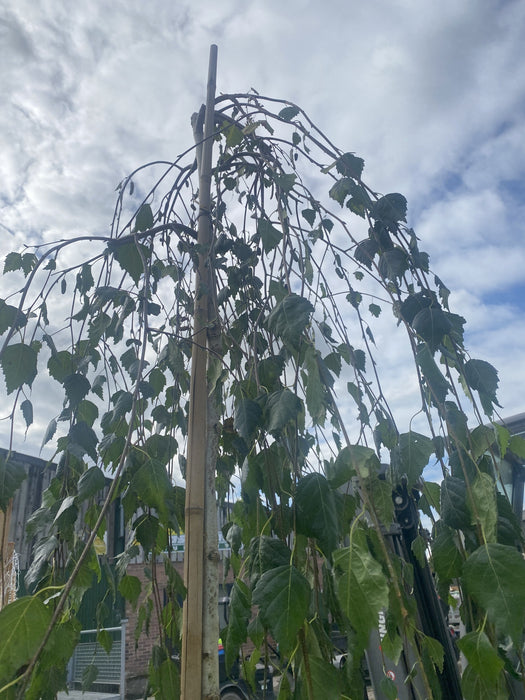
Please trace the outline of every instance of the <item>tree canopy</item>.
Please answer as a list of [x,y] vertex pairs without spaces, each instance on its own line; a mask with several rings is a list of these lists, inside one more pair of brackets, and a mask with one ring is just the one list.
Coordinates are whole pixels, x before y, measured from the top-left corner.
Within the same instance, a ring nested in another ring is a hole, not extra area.
[[[385,530],[395,521],[395,490],[401,489],[432,526],[429,539],[419,528],[411,549],[418,562],[428,550],[440,597],[447,602],[451,583],[461,590],[461,616],[468,631],[459,644],[467,662],[461,682],[464,698],[507,697],[509,677],[520,675],[522,630],[525,617],[523,537],[499,477],[499,464],[508,451],[525,458],[524,442],[496,423],[498,374],[488,362],[470,356],[464,344],[464,319],[450,310],[448,287],[434,272],[415,232],[407,224],[407,199],[400,193],[377,194],[363,179],[364,159],[336,147],[297,105],[252,93],[222,95],[215,99],[210,208],[200,206],[197,162],[202,140],[171,162],[154,162],[140,167],[120,182],[113,221],[106,235],[89,234],[8,254],[2,272],[19,280],[19,291],[0,301],[1,368],[12,407],[9,420],[33,427],[32,386],[38,373],[46,372],[61,392],[62,404],[53,407],[41,443],[53,445],[58,468],[41,508],[30,519],[37,546],[25,582],[28,594],[0,611],[0,638],[11,640],[0,649],[0,693],[40,698],[64,685],[66,662],[78,640],[77,612],[83,594],[102,564],[93,547],[111,500],[120,496],[131,537],[117,564],[113,587],[136,606],[141,583],[126,574],[126,564],[142,549],[146,562],[162,557],[168,574],[170,613],[151,603],[159,586],[154,575],[140,615],[144,629],[149,616],[158,614],[161,631],[150,667],[150,683],[157,697],[177,697],[178,670],[168,650],[180,631],[178,608],[182,584],[170,561],[169,534],[184,529],[180,487],[185,478],[195,303],[202,294],[208,298],[207,391],[216,412],[216,498],[235,501],[224,534],[232,549],[229,564],[235,574],[228,627],[223,633],[227,665],[231,665],[248,638],[262,656],[269,653],[268,639],[278,643],[283,667],[293,669],[296,690],[290,690],[284,673],[279,697],[349,697],[359,697],[361,658],[382,611],[387,615],[381,648],[394,661],[408,645],[415,661],[413,671],[429,697],[439,697],[437,679],[443,668],[443,648],[422,630],[413,601],[413,566],[391,549]],[[397,422],[385,389],[374,335],[393,316],[392,330],[413,356],[413,380],[419,387],[417,431]],[[4,511],[23,477],[9,456],[0,463],[0,506]],[[348,639],[349,654],[345,669],[333,669],[330,631],[334,623]],[[211,221],[212,242],[203,248],[196,237],[200,216]],[[440,465],[442,480],[427,482],[424,470],[429,463]],[[106,474],[114,478],[104,505],[96,501]],[[387,697],[396,697],[395,685],[386,675],[381,688]],[[199,264],[207,269],[206,285],[195,280]],[[83,511],[87,528],[76,526]]]

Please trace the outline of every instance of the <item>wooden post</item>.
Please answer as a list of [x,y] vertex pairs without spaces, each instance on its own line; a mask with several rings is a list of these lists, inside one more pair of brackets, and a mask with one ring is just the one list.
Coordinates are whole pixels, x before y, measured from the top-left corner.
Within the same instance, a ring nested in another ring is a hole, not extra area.
[[189,419],[188,430],[188,450],[186,480],[184,577],[187,593],[183,611],[181,700],[200,700],[203,696],[203,619],[204,583],[204,540],[207,434],[207,338],[209,321],[208,314],[210,288],[212,280],[208,257],[212,240],[212,231],[210,210],[211,198],[211,175],[217,59],[217,46],[211,45],[210,52],[202,156],[199,170],[198,267],[196,280]]
[[12,506],[12,499],[9,503],[5,512],[0,509],[0,610],[6,605],[14,599],[14,592],[9,588],[12,572],[14,545],[13,543],[8,542],[8,537]]

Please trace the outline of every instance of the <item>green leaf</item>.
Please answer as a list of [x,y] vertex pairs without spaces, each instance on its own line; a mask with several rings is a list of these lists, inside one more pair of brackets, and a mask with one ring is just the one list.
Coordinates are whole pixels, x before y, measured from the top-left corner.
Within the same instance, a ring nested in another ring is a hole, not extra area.
[[381,640],[381,649],[386,656],[396,664],[399,662],[399,659],[404,648],[403,641],[398,633],[393,631],[392,633],[388,632],[385,634]]
[[249,442],[253,436],[260,423],[262,411],[260,404],[250,399],[244,398],[237,401],[235,405],[234,422],[234,427],[242,438]]
[[394,281],[401,278],[409,268],[409,262],[407,254],[401,248],[393,248],[383,252],[380,256],[379,263],[379,271],[382,277]]
[[308,581],[296,568],[290,565],[285,565],[265,572],[258,581],[253,594],[253,603],[259,606],[259,612],[264,623],[269,629],[285,655],[289,654],[294,648],[296,644],[296,637],[308,614],[311,590]]
[[8,395],[26,384],[31,386],[37,374],[37,352],[33,346],[18,343],[9,346],[5,348],[0,358],[0,362],[3,371]]
[[411,545],[411,550],[420,566],[424,568],[426,564],[426,540],[422,536],[418,534],[412,542]]
[[68,376],[63,381],[66,395],[69,400],[71,407],[75,409],[88,393],[91,387],[89,380],[83,374],[75,373]]
[[271,433],[280,431],[291,421],[295,420],[302,410],[302,403],[298,396],[288,389],[284,389],[272,393],[267,399],[265,406],[266,428]]
[[496,683],[504,666],[504,662],[495,649],[486,635],[483,631],[474,631],[466,634],[457,641],[457,646],[464,655],[472,668],[476,673],[489,683]]
[[466,382],[470,388],[478,391],[481,403],[487,415],[491,416],[493,412],[493,405],[499,406],[496,395],[499,382],[497,370],[491,365],[487,361],[472,359],[466,362],[464,366],[464,374]]
[[56,419],[52,419],[48,425],[41,444],[41,449],[52,439],[56,431],[57,423]]
[[288,564],[291,559],[291,551],[283,541],[275,538],[263,535],[252,539],[249,545],[248,569],[250,580],[250,585],[252,590],[261,576],[267,571]]
[[80,501],[90,498],[98,492],[103,490],[105,486],[105,479],[104,474],[98,466],[93,466],[86,471],[80,478],[78,484],[78,490],[77,499]]
[[320,362],[322,362],[319,352],[312,345],[308,345],[305,355],[305,362],[306,370],[305,374],[306,392],[305,397],[308,410],[312,418],[314,424],[323,425],[325,420],[327,403],[326,388],[321,378],[320,369]]
[[406,221],[407,207],[407,201],[405,197],[398,193],[391,193],[382,197],[372,204],[370,213],[373,219],[382,221],[390,227],[396,226],[399,221]]
[[24,578],[24,582],[27,589],[31,590],[35,584],[39,581],[46,568],[49,561],[58,545],[58,539],[54,536],[44,538],[32,552],[32,559],[31,564]]
[[28,663],[38,648],[51,619],[51,610],[45,606],[39,598],[27,596],[18,599],[4,607],[0,612],[0,636],[2,640],[0,647],[0,682],[9,680],[17,671]]
[[67,351],[59,351],[52,354],[48,361],[47,366],[50,376],[61,383],[69,376],[73,374],[74,368],[74,357]]
[[374,508],[382,524],[387,527],[392,522],[394,515],[394,505],[392,497],[392,486],[390,482],[372,477],[366,480],[365,487]]
[[243,134],[245,135],[249,135],[255,133],[258,127],[261,126],[262,122],[260,121],[256,121],[254,122],[248,123],[242,130]]
[[137,214],[135,222],[135,228],[138,232],[147,230],[153,227],[154,223],[154,219],[151,207],[149,204],[145,203],[140,208]]
[[329,191],[329,196],[343,206],[345,200],[348,195],[352,193],[355,185],[354,181],[347,177],[343,177],[334,184]]
[[281,240],[283,235],[281,231],[274,227],[268,219],[264,218],[259,218],[257,226],[257,231],[261,238],[263,249],[266,254],[277,247]]
[[146,552],[152,551],[155,547],[159,533],[159,520],[156,516],[149,514],[145,514],[138,517],[133,523],[133,527],[135,531],[136,538]]
[[155,697],[159,700],[179,700],[180,694],[180,673],[177,665],[170,657],[161,663],[156,675],[158,682],[157,684],[158,690],[155,691]]
[[525,439],[519,435],[513,435],[510,439],[509,446],[509,450],[514,454],[523,459],[525,459]]
[[456,536],[453,530],[446,527],[442,527],[434,538],[431,546],[433,567],[441,582],[448,582],[459,577],[462,570],[463,559],[456,544]]
[[440,513],[440,501],[441,487],[439,484],[422,480],[421,489],[423,494],[427,501],[429,505],[439,513]]
[[54,522],[59,528],[65,527],[69,522],[74,522],[78,510],[76,505],[74,496],[71,495],[66,497],[60,502],[60,506],[54,518]]
[[257,615],[248,623],[247,633],[249,637],[252,641],[255,647],[258,648],[262,646],[265,636],[265,630],[259,615]]
[[316,211],[312,209],[305,209],[301,211],[302,215],[310,225],[311,226],[313,226],[317,215]]
[[81,624],[76,618],[70,618],[56,624],[43,650],[37,667],[38,671],[33,676],[31,684],[26,692],[27,699],[36,700],[36,698],[48,698],[53,697],[54,693],[62,689],[66,675],[67,664],[72,655],[80,637]]
[[164,464],[157,459],[151,458],[142,465],[133,476],[130,485],[136,492],[144,503],[153,508],[156,508],[161,517],[167,517],[167,507],[166,496],[172,489],[172,485]]
[[498,511],[497,534],[497,538],[500,543],[515,546],[524,541],[521,525],[507,497],[497,492],[496,499]]
[[409,486],[414,484],[420,477],[430,458],[434,451],[434,446],[432,440],[428,437],[413,431],[399,435],[399,450],[401,461],[401,471],[407,475]]
[[297,176],[293,173],[282,173],[274,176],[274,180],[281,190],[286,193],[290,192],[294,187]]
[[5,512],[11,499],[27,475],[23,466],[9,460],[0,455],[0,509]]
[[82,691],[88,691],[97,678],[99,673],[98,668],[94,663],[89,663],[91,664],[86,665],[82,671],[82,683],[81,685]]
[[410,325],[417,314],[420,311],[431,306],[440,307],[436,302],[435,297],[430,295],[425,291],[415,293],[409,293],[399,307],[399,315]]
[[131,411],[133,404],[133,395],[129,392],[123,391],[119,391],[112,395],[111,399],[114,404],[113,415],[113,420],[116,420],[125,416],[127,412]]
[[450,389],[450,385],[441,372],[433,358],[432,352],[426,343],[422,343],[418,345],[416,353],[416,361],[420,368],[431,395],[431,400],[434,405],[443,403]]
[[311,316],[314,310],[313,305],[306,299],[295,294],[290,294],[282,299],[274,308],[270,313],[266,320],[267,327],[270,331],[283,340],[286,345],[290,346],[294,349],[298,349],[303,334],[310,322]]
[[372,448],[360,445],[352,445],[343,448],[336,458],[335,463],[327,468],[327,476],[333,488],[337,488],[349,482],[352,477],[359,473],[363,479],[368,476],[377,474],[380,468],[380,464],[376,454]]
[[78,271],[76,282],[76,289],[83,295],[87,294],[87,292],[94,286],[94,281],[91,270],[91,266],[88,264],[84,264],[79,272]]
[[97,462],[97,447],[98,439],[96,434],[91,427],[81,420],[71,426],[68,436],[68,451],[81,458],[84,453],[87,453],[93,461]]
[[246,641],[248,632],[248,625],[251,615],[251,593],[249,588],[244,582],[237,578],[234,582],[230,595],[228,627],[225,636],[223,632],[223,641],[225,652],[225,657],[226,671],[229,672],[233,664],[238,657],[240,646]]
[[18,329],[24,327],[27,323],[27,317],[24,313],[20,312],[17,307],[6,304],[4,300],[0,299],[0,335],[11,328]]
[[270,392],[276,389],[279,384],[278,380],[284,370],[285,364],[285,359],[281,356],[271,356],[258,362],[258,373],[260,385]]
[[177,452],[177,443],[174,437],[169,434],[165,435],[157,433],[147,438],[146,442],[144,444],[144,452],[148,454],[153,459],[155,459],[164,465],[168,465]]
[[424,650],[428,653],[433,665],[441,672],[443,671],[444,657],[444,650],[442,645],[438,640],[426,635],[425,636],[421,635],[419,641]]
[[26,278],[35,266],[37,264],[38,260],[37,256],[33,253],[24,253],[21,258],[22,268],[24,272],[24,275]]
[[137,375],[139,364],[138,356],[135,347],[131,347],[121,355],[120,359],[121,363],[125,368],[133,380],[135,380],[139,377]]
[[469,528],[470,524],[470,519],[466,501],[467,495],[465,482],[459,478],[450,476],[444,479],[441,486],[441,515],[444,523],[454,529],[462,529]]
[[380,690],[384,695],[387,700],[397,700],[398,696],[398,690],[396,685],[392,679],[386,676],[381,679],[379,687]]
[[239,145],[242,141],[244,136],[243,132],[236,124],[232,124],[225,130],[226,138],[226,145],[230,148],[234,148]]
[[468,441],[467,418],[465,414],[459,409],[455,403],[451,401],[447,401],[445,404],[446,412],[446,419],[449,433],[453,445],[457,447],[458,443],[462,445],[467,445]]
[[381,307],[373,303],[368,306],[370,312],[373,316],[377,318],[380,314],[382,309],[381,308]]
[[367,268],[372,269],[372,265],[374,257],[379,251],[378,243],[375,239],[367,238],[357,244],[354,253],[354,258],[356,262],[366,266]]
[[[496,423],[492,423],[497,438],[497,442],[499,449],[500,455],[504,456],[508,449],[511,437],[509,430],[505,427]],[[525,446],[525,440],[524,442],[524,448]],[[524,454],[519,456],[525,456]]]
[[288,122],[295,118],[300,112],[299,108],[295,106],[287,106],[282,109],[278,114],[280,118]]
[[360,179],[364,166],[364,160],[361,158],[356,156],[352,153],[348,152],[339,157],[336,162],[336,169],[342,176]]
[[99,629],[97,632],[97,641],[107,654],[109,654],[112,648],[113,644],[113,639],[110,633],[105,629]]
[[22,268],[22,257],[20,253],[15,252],[11,252],[7,254],[5,259],[3,272],[4,274],[10,271],[16,271]]
[[97,405],[92,402],[88,400],[82,400],[79,404],[77,410],[77,416],[79,420],[83,421],[92,427],[94,423],[98,417],[99,413]]
[[415,316],[411,324],[413,329],[421,338],[427,342],[431,351],[434,351],[451,329],[451,324],[445,313],[439,308],[427,307],[418,312]]
[[324,659],[316,656],[309,655],[308,660],[309,670],[313,693],[313,698],[321,698],[324,700],[340,700],[342,681],[341,675],[333,665]]
[[476,476],[471,486],[467,501],[471,516],[472,525],[478,523],[482,529],[484,537],[487,542],[492,542],[496,541],[496,535],[498,515],[496,499],[496,486],[492,477],[488,473],[480,472]]
[[[113,255],[123,270],[128,273],[137,285],[144,271],[142,259],[135,243],[131,242],[122,244],[117,240],[108,244],[108,253]],[[145,259],[149,259],[149,251],[141,244],[140,248]]]
[[136,609],[139,597],[142,589],[142,585],[140,579],[136,576],[125,574],[120,581],[118,588],[123,597],[130,602],[134,611]]
[[21,403],[20,408],[22,412],[27,428],[33,423],[33,406],[30,400],[26,399]]
[[324,476],[318,473],[312,473],[302,477],[298,482],[295,497],[297,532],[308,537],[316,538],[323,553],[328,557],[337,546],[339,540],[340,532],[336,494]]
[[352,212],[360,217],[365,218],[368,210],[371,204],[370,196],[364,186],[354,183],[354,185],[350,191],[350,197],[346,202],[346,207]]
[[337,583],[337,591],[339,600],[343,610],[348,617],[359,638],[366,644],[371,630],[377,627],[379,611],[388,607],[388,596],[389,586],[379,563],[372,557],[364,533],[356,529],[352,534],[350,546],[333,553],[335,567],[339,572]]
[[166,383],[166,377],[164,373],[158,368],[153,368],[148,376],[148,381],[152,388],[154,392],[154,396],[158,396],[162,391]]
[[374,430],[374,439],[378,452],[380,449],[381,444],[392,451],[398,444],[398,434],[397,429],[392,419],[386,414],[381,414],[377,416],[378,422]]
[[503,674],[500,674],[496,682],[489,682],[482,676],[469,664],[464,671],[462,676],[461,683],[462,692],[464,700],[508,700],[509,694]]
[[496,631],[503,636],[509,635],[517,646],[520,642],[525,619],[525,561],[521,553],[513,547],[495,543],[489,543],[478,548],[466,561],[463,568],[462,580],[467,590],[477,603],[485,609],[491,622],[495,625]]

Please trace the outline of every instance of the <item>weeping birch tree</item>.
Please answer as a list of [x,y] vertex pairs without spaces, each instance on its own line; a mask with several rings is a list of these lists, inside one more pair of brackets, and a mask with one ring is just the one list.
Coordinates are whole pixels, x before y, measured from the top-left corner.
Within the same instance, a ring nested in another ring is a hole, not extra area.
[[[18,280],[18,291],[0,301],[1,367],[9,400],[9,420],[32,431],[37,375],[45,375],[62,391],[61,405],[51,406],[41,444],[53,446],[57,473],[31,523],[36,542],[33,563],[25,578],[27,594],[0,611],[0,697],[48,698],[65,685],[67,662],[79,638],[78,607],[101,563],[94,546],[112,500],[121,498],[129,536],[112,584],[132,605],[140,605],[138,640],[155,616],[160,630],[150,662],[150,692],[160,698],[217,698],[217,504],[229,500],[233,505],[223,533],[232,550],[227,564],[234,575],[228,626],[222,632],[227,668],[239,659],[249,682],[258,659],[272,665],[280,683],[279,698],[362,698],[361,662],[380,613],[386,615],[381,642],[384,656],[395,660],[407,648],[414,661],[408,684],[417,683],[421,697],[438,698],[444,666],[444,647],[423,630],[413,598],[414,570],[429,559],[442,600],[447,601],[452,583],[459,588],[466,635],[458,642],[465,659],[461,690],[465,698],[508,698],[510,684],[522,682],[522,634],[525,612],[523,537],[499,476],[499,465],[508,452],[525,457],[524,444],[496,422],[498,373],[487,361],[470,356],[464,344],[465,320],[451,310],[448,291],[407,221],[407,202],[401,193],[378,193],[363,180],[364,159],[335,146],[296,104],[251,92],[216,96],[213,50],[206,105],[192,119],[196,141],[173,161],[144,164],[120,182],[113,221],[104,235],[90,234],[9,253],[2,272]],[[419,391],[410,424],[399,423],[391,407],[375,338],[390,323],[389,342],[405,344]],[[396,494],[403,493],[433,531],[427,537],[418,524],[409,562],[392,549],[386,533],[396,518]],[[8,455],[0,464],[0,507],[5,510],[24,476],[9,455],[9,431],[4,431]],[[186,578],[183,584],[170,558],[170,534],[186,535]],[[332,665],[334,624],[346,638],[348,661],[340,670]],[[151,575],[148,591],[125,568],[140,551]],[[386,674],[380,687],[386,697],[397,697],[397,685]],[[430,483],[424,475],[427,464],[439,466],[442,478]],[[162,567],[168,576],[163,605],[156,572]],[[98,503],[106,474],[113,478],[105,503]],[[186,486],[185,518],[180,505],[183,482]],[[248,660],[242,653],[247,641],[255,649]],[[183,651],[180,662],[172,655],[174,645]]]

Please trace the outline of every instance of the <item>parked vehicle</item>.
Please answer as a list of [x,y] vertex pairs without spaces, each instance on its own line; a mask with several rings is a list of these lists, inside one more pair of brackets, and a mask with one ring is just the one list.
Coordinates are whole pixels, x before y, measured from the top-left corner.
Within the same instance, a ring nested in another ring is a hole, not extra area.
[[219,673],[221,700],[274,700],[273,683],[273,676],[271,668],[266,667],[266,671],[262,664],[257,667],[255,673],[255,681],[257,688],[255,694],[249,685],[245,680],[240,677],[240,670],[238,662],[234,664],[228,675],[226,672],[224,652],[219,645]]

